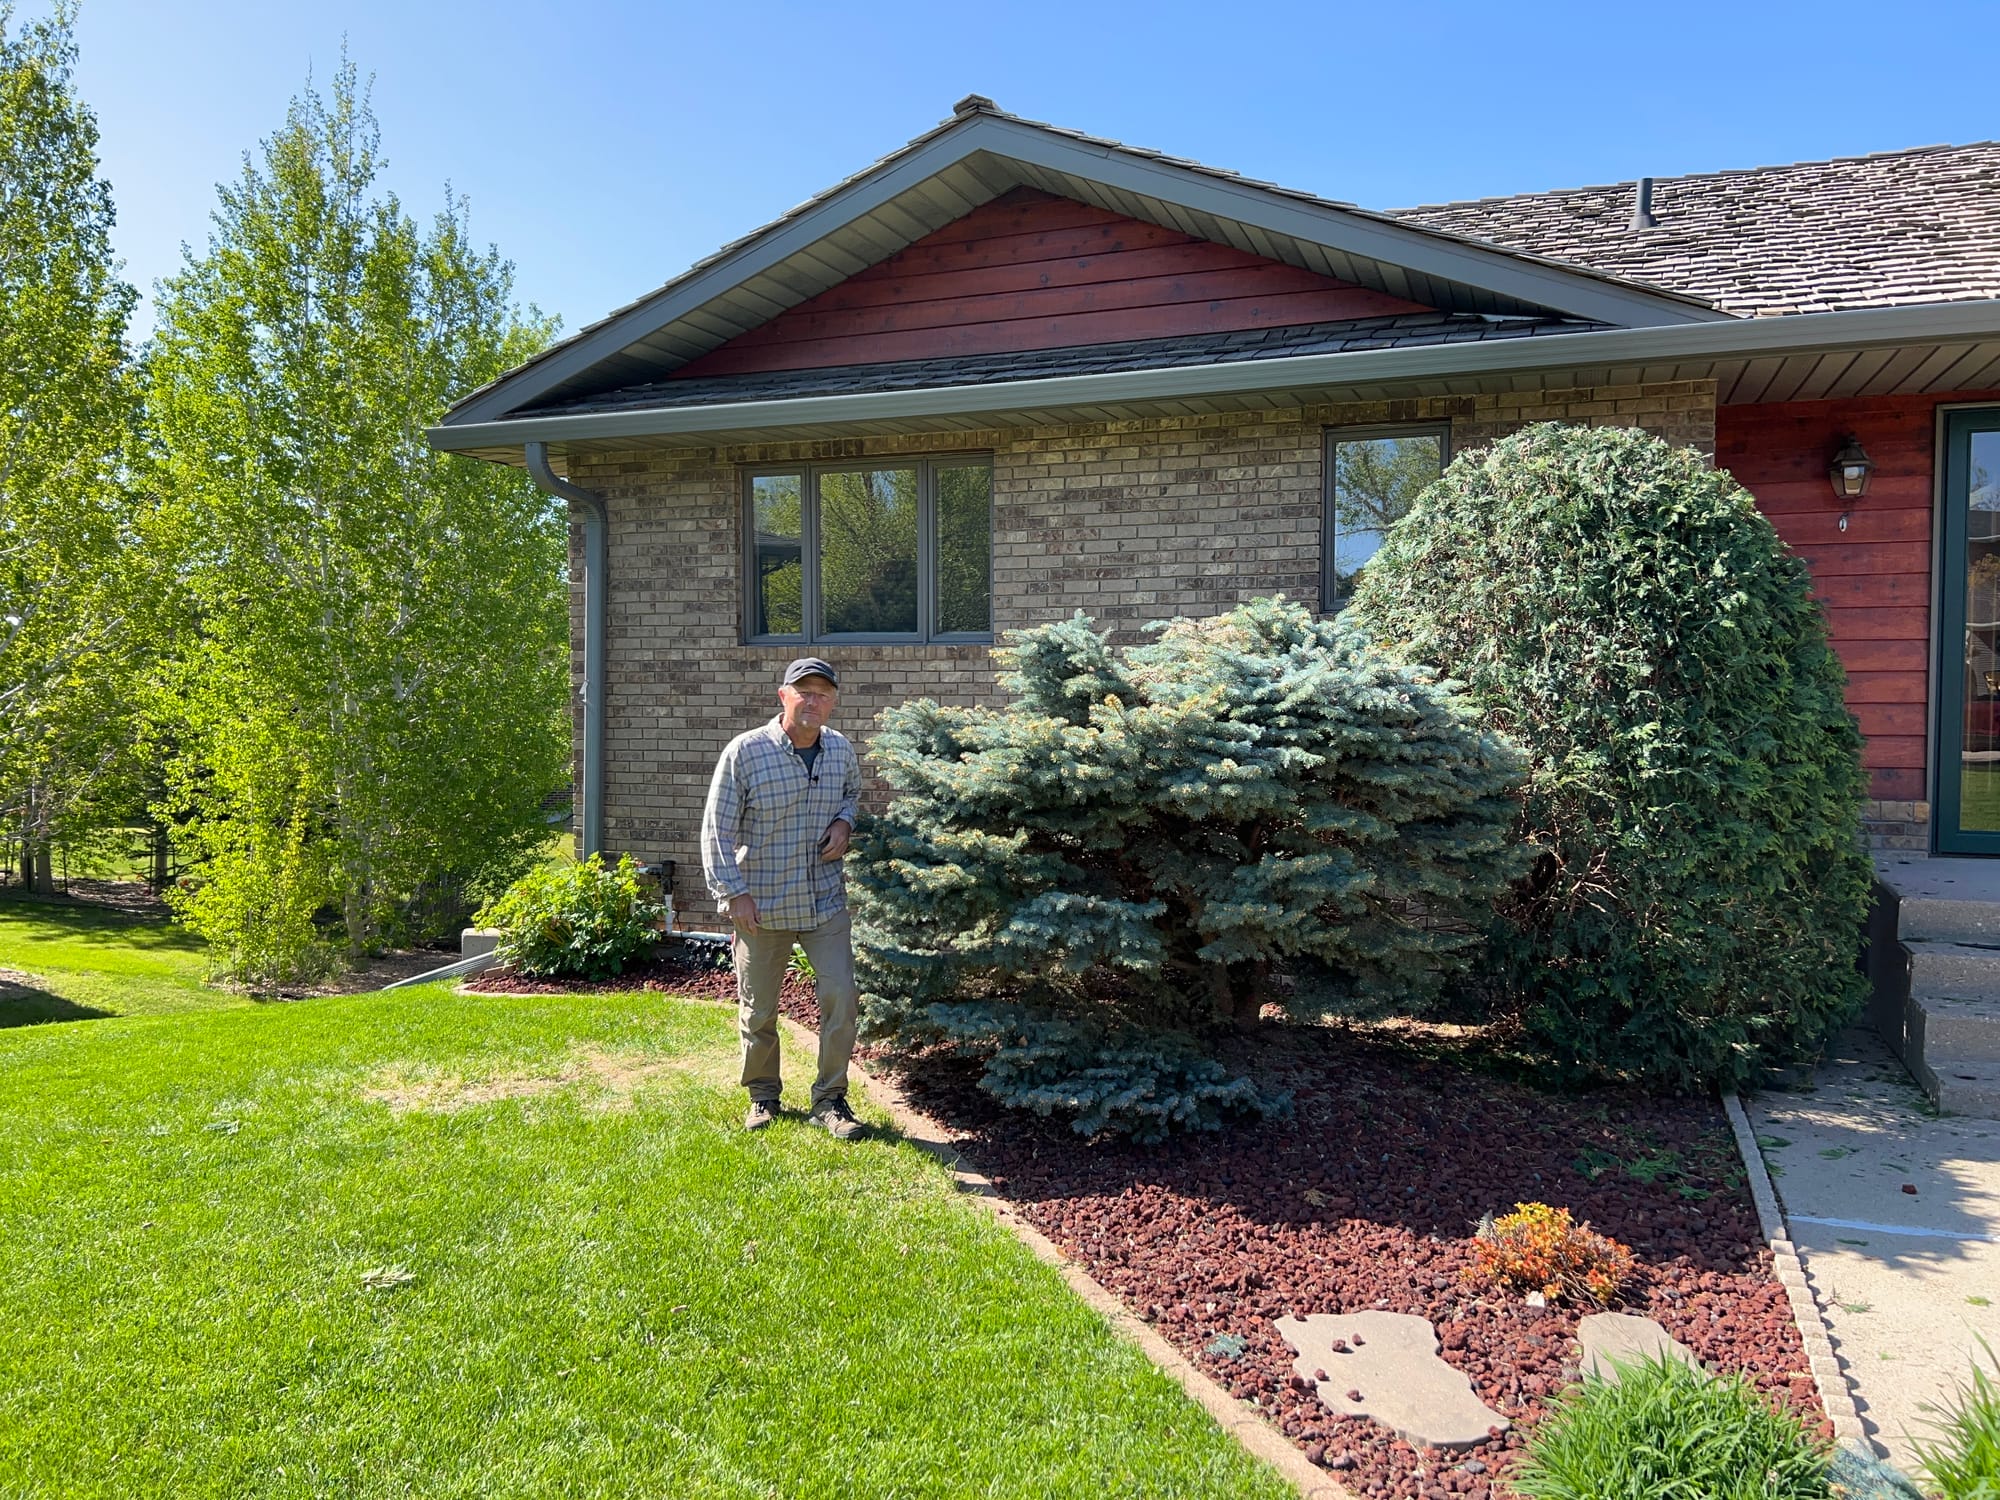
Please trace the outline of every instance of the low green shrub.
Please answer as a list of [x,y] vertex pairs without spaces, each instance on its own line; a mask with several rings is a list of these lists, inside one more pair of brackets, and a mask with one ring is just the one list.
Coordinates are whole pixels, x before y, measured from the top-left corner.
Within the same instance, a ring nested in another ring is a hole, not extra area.
[[[2000,1500],[2000,1383],[1975,1361],[1970,1381],[1960,1384],[1952,1400],[1932,1422],[1933,1436],[1913,1442],[1924,1474],[1944,1500]],[[1990,1362],[1994,1358],[1992,1348],[1982,1338],[1981,1347]]]
[[1523,1457],[1508,1478],[1514,1490],[1531,1500],[1832,1500],[1829,1446],[1810,1435],[1797,1417],[1770,1406],[1741,1376],[1713,1377],[1678,1360],[1658,1356],[1621,1368],[1616,1383],[1591,1376],[1558,1399],[1555,1411],[1528,1434]]
[[631,960],[646,951],[667,928],[668,908],[649,898],[641,885],[638,867],[627,854],[611,869],[595,854],[589,860],[572,864],[548,864],[531,871],[479,914],[479,923],[503,930],[495,951],[502,962],[526,975],[596,980],[615,976]]
[[1496,978],[1541,1050],[1566,1070],[1688,1090],[1741,1085],[1765,1068],[1809,1061],[1866,997],[1857,962],[1873,873],[1861,840],[1861,740],[1805,565],[1786,549],[1747,491],[1700,455],[1635,431],[1541,424],[1460,456],[1418,499],[1362,573],[1350,617],[1387,650],[1460,679],[1493,728],[1521,745],[1528,762],[1521,832],[1535,859],[1501,905],[1493,936]]

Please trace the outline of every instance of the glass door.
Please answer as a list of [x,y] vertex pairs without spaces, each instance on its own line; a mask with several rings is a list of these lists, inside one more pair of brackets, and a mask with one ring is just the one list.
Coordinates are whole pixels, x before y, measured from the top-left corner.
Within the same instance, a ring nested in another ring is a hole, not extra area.
[[1942,853],[2000,854],[2000,408],[1946,413],[1939,687],[1938,847]]

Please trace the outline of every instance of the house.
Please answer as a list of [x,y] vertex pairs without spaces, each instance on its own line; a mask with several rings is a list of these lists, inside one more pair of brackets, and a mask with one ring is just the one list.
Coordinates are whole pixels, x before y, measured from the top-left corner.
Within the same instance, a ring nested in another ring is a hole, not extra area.
[[999,632],[1083,610],[1120,630],[1278,590],[1331,607],[1406,498],[1453,452],[1542,418],[1636,426],[1708,453],[1742,480],[1814,572],[1867,741],[1870,834],[1881,848],[2000,853],[2000,143],[1947,147],[1376,213],[1010,115],[975,95],[932,131],[462,400],[430,434],[437,448],[525,467],[573,506],[584,587],[574,614],[584,845],[674,861],[683,909],[703,910],[695,833],[715,752],[769,710],[783,662],[809,651],[839,662],[850,729],[910,695],[973,702],[994,692],[988,646]]

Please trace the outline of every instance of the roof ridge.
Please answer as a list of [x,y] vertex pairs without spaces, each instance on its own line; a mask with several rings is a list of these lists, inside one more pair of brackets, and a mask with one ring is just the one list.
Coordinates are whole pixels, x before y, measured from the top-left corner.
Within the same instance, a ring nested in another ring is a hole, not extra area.
[[[1803,168],[1840,166],[1929,153],[1970,151],[1983,147],[2000,147],[2000,139],[1989,139],[1955,143],[1939,143],[1855,154],[1661,176],[1652,176],[1655,185],[1796,171]],[[1472,208],[1490,204],[1513,203],[1526,199],[1564,197],[1596,192],[1623,192],[1640,178],[1634,177],[1609,182],[1419,204],[1381,211],[1395,217],[1433,210]]]

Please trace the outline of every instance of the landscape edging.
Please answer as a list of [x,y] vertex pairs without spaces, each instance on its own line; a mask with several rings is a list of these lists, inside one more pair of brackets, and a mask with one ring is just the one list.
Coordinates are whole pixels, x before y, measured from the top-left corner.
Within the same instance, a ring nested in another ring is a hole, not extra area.
[[[1358,1500],[1313,1463],[1256,1408],[1231,1396],[1048,1239],[1018,1215],[985,1174],[979,1172],[950,1140],[946,1128],[914,1107],[896,1084],[858,1064],[854,1066],[872,1100],[887,1112],[903,1137],[950,1169],[957,1183],[1042,1261],[1056,1269],[1077,1296],[1209,1413],[1249,1454],[1276,1469],[1307,1500]],[[790,1017],[779,1018],[801,1044],[817,1048],[817,1035]]]
[[1764,1238],[1772,1253],[1774,1272],[1784,1288],[1824,1410],[1832,1424],[1836,1441],[1870,1455],[1874,1450],[1866,1432],[1853,1389],[1830,1342],[1830,1327],[1798,1252],[1790,1237],[1752,1125],[1739,1095],[1725,1090],[1721,1096],[1744,1166]]

